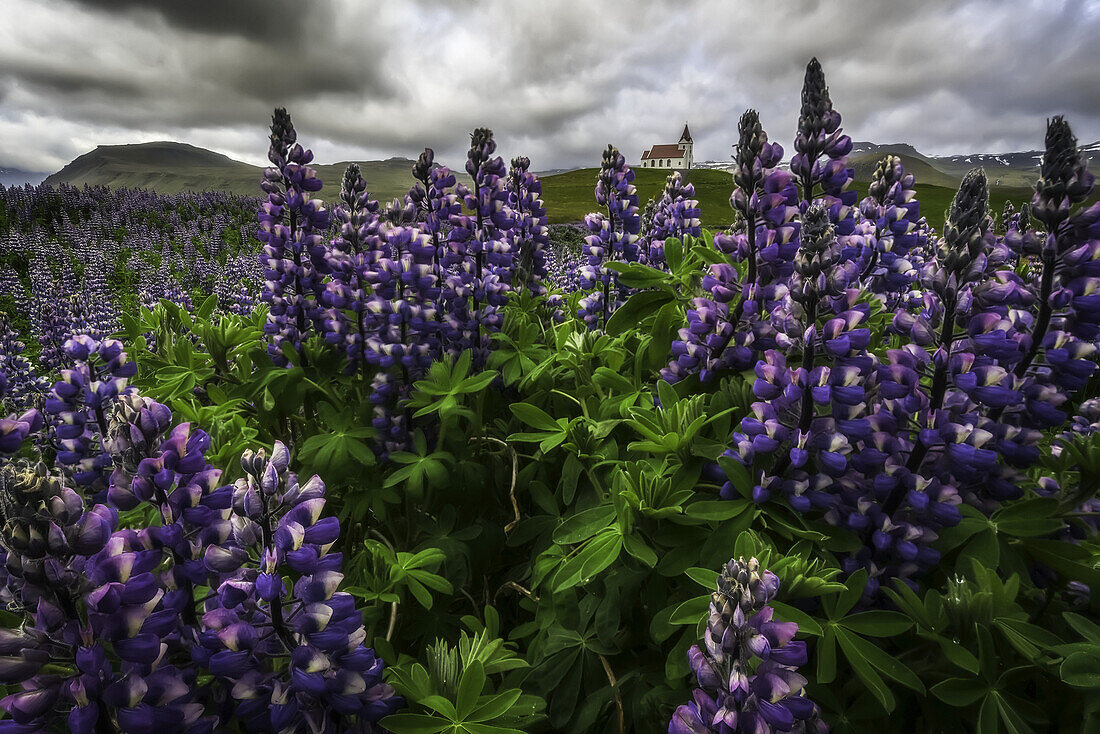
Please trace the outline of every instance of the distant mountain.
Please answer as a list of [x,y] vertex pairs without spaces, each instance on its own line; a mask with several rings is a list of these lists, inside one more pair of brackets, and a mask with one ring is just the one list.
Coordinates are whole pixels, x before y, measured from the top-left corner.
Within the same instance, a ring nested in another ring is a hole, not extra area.
[[[167,194],[189,191],[223,190],[245,195],[261,195],[262,168],[245,163],[205,149],[181,143],[163,141],[140,144],[101,146],[77,158],[56,173],[46,177],[43,183],[50,185],[65,183],[81,186],[85,184],[152,189]],[[383,161],[358,162],[371,194],[383,202],[405,193],[414,182],[411,174],[412,160],[394,157]],[[322,194],[326,199],[333,199],[340,185],[347,162],[314,166],[325,185]]]
[[[927,156],[908,143],[880,144],[854,140],[848,163],[854,168],[856,181],[869,181],[879,161],[886,155],[898,155],[907,171],[915,175],[917,183],[956,188],[970,168],[984,167],[991,185],[1016,188],[1031,187],[1037,179],[1043,151],[1033,151],[993,154],[987,153],[946,156]],[[1084,158],[1093,170],[1100,164],[1100,141],[1080,147]],[[732,170],[733,162],[705,161],[696,163],[694,167]]]
[[576,166],[569,168],[563,168],[549,169],[542,171],[538,171],[534,172],[539,178],[556,175],[567,173],[581,169],[583,167]]
[[[852,159],[862,156],[881,159],[885,154],[891,154],[918,159],[951,178],[955,186],[970,169],[977,167],[983,167],[992,186],[1031,187],[1037,179],[1043,152],[1039,150],[1003,153],[980,153],[946,156],[925,156],[910,145],[902,143],[883,145],[865,142],[854,142]],[[1081,146],[1083,159],[1094,169],[1100,163],[1100,141]],[[914,170],[918,182],[938,183],[932,180],[925,181],[918,170]]]
[[26,171],[22,169],[14,167],[0,167],[0,184],[6,187],[17,186],[22,186],[26,184],[37,185],[41,183],[47,177],[48,173]]

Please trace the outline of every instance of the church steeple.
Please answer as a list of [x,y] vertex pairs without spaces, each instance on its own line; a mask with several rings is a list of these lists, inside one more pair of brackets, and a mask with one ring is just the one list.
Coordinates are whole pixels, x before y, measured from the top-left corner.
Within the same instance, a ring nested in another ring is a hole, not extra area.
[[688,125],[685,121],[685,126],[679,142],[693,143],[688,127]]

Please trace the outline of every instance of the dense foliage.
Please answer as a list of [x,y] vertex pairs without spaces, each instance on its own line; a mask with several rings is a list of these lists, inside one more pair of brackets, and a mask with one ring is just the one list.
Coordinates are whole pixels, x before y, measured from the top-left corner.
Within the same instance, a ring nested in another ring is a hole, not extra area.
[[751,109],[739,119],[730,229],[703,231],[690,178],[673,173],[661,195],[642,207],[624,156],[609,145],[594,188],[598,209],[579,227],[547,228],[540,182],[523,156],[506,165],[488,128],[473,131],[464,176],[437,164],[429,148],[414,165],[415,188],[391,203],[374,200],[358,168],[349,166],[331,209],[287,111],[275,110],[262,200],[85,189],[0,189],[5,322],[0,326],[0,503],[5,560],[0,677],[9,686],[0,731],[149,731],[636,732],[1091,731],[1100,725],[1100,544],[1100,404],[1096,368],[1100,323],[1100,205],[1084,206],[1094,187],[1066,120],[1050,119],[1034,199],[993,224],[984,172],[967,174],[937,234],[922,216],[911,173],[889,156],[860,200],[846,160],[851,147],[816,60],[809,63],[790,163]]

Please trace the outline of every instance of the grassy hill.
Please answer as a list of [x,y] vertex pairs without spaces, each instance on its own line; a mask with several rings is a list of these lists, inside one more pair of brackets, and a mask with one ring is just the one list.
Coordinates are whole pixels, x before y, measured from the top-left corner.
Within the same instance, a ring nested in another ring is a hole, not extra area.
[[[598,168],[589,168],[543,177],[543,197],[551,223],[582,221],[586,213],[596,210],[594,190]],[[704,226],[710,229],[724,228],[732,221],[732,210],[728,201],[733,189],[732,175],[726,171],[700,169],[689,171],[686,178],[694,184]],[[919,170],[921,164],[918,160],[905,161],[907,170],[915,170],[917,177],[916,192],[922,206],[921,211],[938,231],[942,231],[944,215],[958,189],[952,178],[936,170],[937,177],[930,176],[935,183],[924,183]],[[649,169],[635,169],[639,201],[641,208],[651,197],[660,196],[668,172]],[[991,211],[999,216],[1006,200],[1012,200],[1018,208],[1022,202],[1030,200],[1032,189],[1025,187],[991,187]],[[866,168],[860,160],[855,185],[861,199],[866,195],[870,173],[860,174]]]
[[[542,177],[543,195],[550,223],[560,223],[581,221],[587,213],[597,210],[594,192],[598,168],[586,168],[555,175]],[[729,215],[733,212],[728,201],[733,189],[733,179],[730,173],[718,170],[699,169],[686,172],[685,179],[694,184],[706,226],[716,226],[725,217],[725,224],[729,223]],[[634,183],[638,190],[639,204],[642,208],[649,199],[661,195],[669,172],[652,169],[634,169],[636,176]]]
[[[150,189],[167,194],[189,191],[222,190],[244,195],[259,196],[263,169],[202,148],[176,142],[154,142],[131,145],[100,146],[76,159],[59,171],[46,178],[44,184],[55,185],[63,182],[81,186],[85,184]],[[411,175],[412,161],[404,158],[392,158],[387,160],[358,162],[370,190],[377,198],[386,201],[404,193],[414,182]],[[315,166],[325,186],[320,195],[327,200],[335,200],[348,161]]]
[[[927,184],[955,189],[961,181],[961,177],[953,176],[938,169],[922,156],[918,157],[896,153],[901,160],[906,172],[914,174],[918,185]],[[849,159],[849,166],[853,168],[856,181],[870,181],[874,175],[878,165],[884,156],[876,153],[851,155]]]

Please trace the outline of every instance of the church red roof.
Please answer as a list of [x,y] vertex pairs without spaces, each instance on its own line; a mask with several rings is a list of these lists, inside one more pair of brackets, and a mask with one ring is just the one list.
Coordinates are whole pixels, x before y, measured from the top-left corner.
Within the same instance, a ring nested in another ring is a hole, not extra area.
[[653,146],[650,150],[646,151],[642,154],[642,159],[659,158],[678,158],[683,157],[685,152],[680,149],[677,144],[661,144]]

